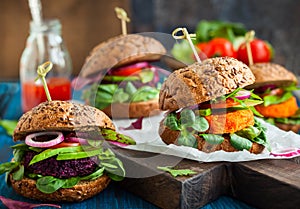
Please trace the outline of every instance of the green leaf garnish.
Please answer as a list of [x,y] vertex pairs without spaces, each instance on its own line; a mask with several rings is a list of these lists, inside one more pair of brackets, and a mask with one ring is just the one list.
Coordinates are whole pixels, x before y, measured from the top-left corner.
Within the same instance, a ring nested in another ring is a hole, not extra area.
[[224,141],[224,137],[220,135],[214,134],[200,134],[200,136],[202,136],[205,140],[206,141],[210,144],[220,144]]
[[17,121],[11,120],[0,120],[0,126],[2,126],[5,130],[8,135],[11,136],[13,135],[13,132],[17,124]]
[[174,177],[180,176],[193,175],[198,173],[194,171],[189,169],[175,169],[170,166],[166,166],[164,167],[158,166],[157,169],[168,172]]
[[252,142],[248,139],[240,136],[236,134],[231,134],[230,137],[230,142],[233,147],[238,150],[244,150],[242,149],[250,150],[252,146]]

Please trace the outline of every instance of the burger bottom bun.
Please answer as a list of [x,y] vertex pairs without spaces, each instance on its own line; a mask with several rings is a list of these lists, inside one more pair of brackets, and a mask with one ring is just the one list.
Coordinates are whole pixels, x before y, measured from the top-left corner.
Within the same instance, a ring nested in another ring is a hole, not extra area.
[[292,131],[296,133],[299,133],[300,129],[300,124],[287,124],[279,123],[275,123],[276,126],[281,129],[285,131]]
[[[240,151],[236,149],[230,144],[230,142],[229,137],[223,137],[225,138],[223,142],[215,145],[207,143],[203,138],[198,136],[199,135],[193,135],[197,138],[198,144],[197,148],[201,151],[208,153],[220,150],[224,150],[224,151],[229,152]],[[163,141],[167,144],[177,144],[177,139],[180,135],[180,131],[174,131],[163,125],[163,120],[160,124],[159,133],[160,136]],[[262,145],[255,142],[253,142],[252,146],[249,152],[256,154],[262,153],[261,152],[266,148]]]
[[108,106],[104,109],[102,111],[108,115],[110,117],[114,119],[129,118],[133,118],[146,117],[159,114],[160,112],[158,104],[158,99],[151,99],[153,100],[139,102],[125,103],[114,103]]
[[62,188],[50,194],[43,193],[36,188],[36,180],[25,177],[21,180],[17,181],[12,179],[12,174],[10,174],[9,177],[12,186],[15,191],[19,194],[25,197],[41,201],[58,202],[79,202],[85,200],[94,196],[99,193],[107,187],[111,179],[107,175],[103,175],[95,180],[87,181],[80,181],[78,184],[71,188]]

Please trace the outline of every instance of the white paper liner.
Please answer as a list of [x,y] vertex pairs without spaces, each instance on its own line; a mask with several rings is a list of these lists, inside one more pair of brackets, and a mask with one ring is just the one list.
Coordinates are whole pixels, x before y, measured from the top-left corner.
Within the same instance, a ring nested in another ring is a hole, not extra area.
[[[210,153],[206,153],[190,147],[173,145],[174,144],[167,145],[163,142],[158,134],[159,123],[163,118],[163,114],[150,117],[143,119],[142,129],[128,130],[122,130],[122,128],[127,127],[135,120],[115,120],[113,121],[117,127],[117,131],[131,137],[136,141],[136,145],[130,145],[123,148],[128,149],[141,151],[171,155],[201,162],[217,162],[221,161],[236,162],[249,161],[263,159],[283,159],[292,158],[296,156],[287,157],[271,155],[269,151],[265,148],[263,152],[259,154],[253,154],[245,150],[243,151],[233,152],[217,151]],[[261,119],[257,118],[267,129],[266,135],[272,150],[279,150],[289,148],[300,148],[300,135],[290,131],[288,132],[282,130],[271,124],[267,123]]]

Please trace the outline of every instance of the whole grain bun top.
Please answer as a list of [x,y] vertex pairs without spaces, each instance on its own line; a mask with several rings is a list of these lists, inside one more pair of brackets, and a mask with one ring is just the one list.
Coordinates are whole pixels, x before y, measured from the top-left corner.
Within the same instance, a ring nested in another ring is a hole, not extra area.
[[115,130],[115,127],[109,117],[99,109],[86,105],[79,104],[66,101],[48,101],[38,105],[29,111],[22,115],[18,122],[13,134],[13,140],[20,140],[26,135],[33,132],[48,131],[88,131],[99,130],[99,128],[106,128],[110,129]]
[[217,57],[204,60],[202,63],[195,63],[184,68],[174,71],[164,82],[161,89],[159,97],[159,106],[161,110],[168,110],[172,111],[181,108],[198,104],[221,96],[230,93],[240,86],[242,88],[255,82],[255,78],[251,71],[247,65],[233,58],[225,57]]
[[160,57],[166,53],[165,47],[157,40],[153,38],[136,34],[131,34],[127,35],[122,35],[111,38],[106,41],[101,43],[94,48],[86,59],[84,64],[81,70],[81,77],[87,77],[94,74],[100,72],[98,71],[109,69],[113,67],[117,67],[134,62],[145,61],[152,61],[160,59]]
[[252,65],[251,64],[250,68],[254,75],[256,79],[255,83],[247,87],[248,88],[254,88],[265,85],[270,84],[274,84],[280,86],[290,85],[292,83],[297,83],[297,79],[295,75],[282,66],[278,64],[272,63],[256,63]]

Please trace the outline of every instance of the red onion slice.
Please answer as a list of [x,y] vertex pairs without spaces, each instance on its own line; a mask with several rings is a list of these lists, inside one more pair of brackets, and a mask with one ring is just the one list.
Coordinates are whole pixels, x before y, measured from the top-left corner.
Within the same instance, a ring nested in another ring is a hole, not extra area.
[[278,156],[285,157],[291,157],[300,155],[300,149],[298,148],[286,148],[282,149],[274,150],[271,152],[271,156],[272,155],[276,157]]
[[62,133],[60,132],[37,132],[39,133],[34,133],[26,136],[25,141],[26,144],[33,147],[38,147],[42,148],[46,147],[50,147],[60,143],[63,141],[64,141],[64,137]]
[[84,144],[88,144],[87,140],[83,138],[75,137],[66,137],[65,140],[65,142],[70,142],[74,143],[72,142],[77,143]]
[[237,92],[235,96],[237,99],[242,100],[247,99],[251,96],[251,92],[246,90],[241,90]]

